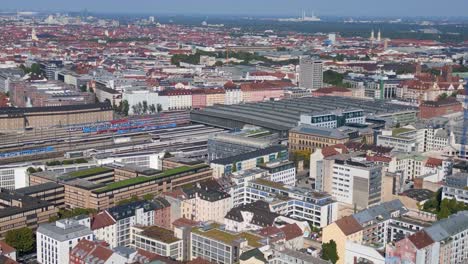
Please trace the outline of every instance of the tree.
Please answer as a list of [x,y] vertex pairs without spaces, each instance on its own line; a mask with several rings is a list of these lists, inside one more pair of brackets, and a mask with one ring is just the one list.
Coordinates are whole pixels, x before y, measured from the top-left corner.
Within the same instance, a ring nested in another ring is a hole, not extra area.
[[154,194],[148,193],[149,194],[145,194],[143,197],[144,200],[149,201],[153,200],[154,196]]
[[235,172],[237,171],[237,167],[235,161],[232,165],[232,170],[230,171]]
[[157,111],[158,113],[163,111],[162,106],[162,105],[158,103],[156,107],[157,107]]
[[441,206],[441,210],[437,213],[437,216],[439,220],[441,219],[448,218],[449,214],[450,216],[450,211],[448,207],[446,206]]
[[155,113],[156,111],[156,106],[153,104],[152,103],[149,107],[149,112],[151,113]]
[[321,258],[324,260],[328,260],[335,264],[339,259],[336,247],[336,242],[333,240],[331,240],[327,243],[323,243],[322,246],[322,253]]
[[37,75],[40,75],[41,73],[40,65],[36,63],[35,63],[31,65],[30,72]]
[[143,101],[142,106],[142,113],[147,113],[148,111],[148,102],[147,101]]
[[78,88],[83,92],[86,92],[87,90],[87,89],[86,85],[82,85]]
[[37,172],[35,168],[31,167],[30,166],[27,170],[27,172],[31,174]]
[[122,200],[117,203],[117,205],[124,205],[134,202],[139,201],[139,197],[135,195],[134,194],[131,198]]
[[129,104],[127,100],[124,100],[120,103],[122,103],[122,108],[121,106],[122,112],[121,110],[122,114],[124,114],[126,116],[128,116],[129,108]]
[[323,72],[323,82],[331,85],[338,86],[343,86],[343,84],[344,74],[339,73],[331,70],[326,70],[328,71]]
[[446,93],[441,93],[443,94],[439,95],[438,100],[443,100],[447,98],[448,96],[448,94]]
[[223,66],[223,65],[222,61],[216,61],[214,65],[214,66],[219,67]]
[[34,249],[35,240],[33,231],[26,227],[10,230],[6,233],[5,239],[5,242],[15,248],[18,252],[20,254],[28,253]]

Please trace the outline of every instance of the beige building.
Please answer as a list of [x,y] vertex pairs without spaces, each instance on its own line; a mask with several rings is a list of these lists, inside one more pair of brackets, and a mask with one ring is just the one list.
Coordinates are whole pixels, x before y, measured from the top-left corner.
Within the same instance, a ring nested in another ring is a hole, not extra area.
[[315,151],[316,148],[322,148],[338,144],[343,144],[349,140],[349,135],[341,132],[336,129],[320,127],[316,127],[309,125],[301,125],[294,128],[289,131],[289,148],[290,152],[299,151],[307,151],[311,153]]
[[215,221],[213,222],[223,223],[226,215],[233,205],[231,196],[227,193],[211,187],[208,185],[202,186],[201,183],[198,187],[174,190],[173,192],[166,193],[166,198],[171,205],[171,218],[175,219],[184,218],[196,221]]
[[36,230],[39,224],[48,222],[49,218],[57,215],[58,209],[53,203],[41,200],[37,198],[7,190],[2,190],[0,193],[0,238],[4,239],[7,232],[10,230],[26,227]]
[[98,210],[104,210],[116,206],[120,201],[134,197],[134,196],[141,197],[147,194],[160,194],[185,185],[188,185],[207,180],[212,179],[212,171],[206,163],[201,165],[180,167],[165,171],[159,171],[150,169],[140,170],[130,167],[113,168],[112,182],[106,183],[90,179],[99,174],[109,178],[107,170],[91,173],[98,168],[74,172],[71,176],[59,177],[42,173],[35,174],[30,176],[30,181],[32,185],[51,181],[56,181],[65,186],[65,205],[69,208],[92,208]]
[[6,108],[0,110],[0,131],[17,130],[21,130],[30,127],[36,128],[41,127],[63,126],[67,125],[108,121],[113,119],[113,110],[111,104],[102,103],[100,104],[76,105],[64,106],[42,107],[20,108]]
[[346,241],[352,241],[358,243],[362,243],[363,237],[363,228],[355,218],[351,216],[346,216],[327,226],[323,230],[322,243],[329,243],[332,239],[336,244],[336,246],[339,259],[337,264],[345,264]]

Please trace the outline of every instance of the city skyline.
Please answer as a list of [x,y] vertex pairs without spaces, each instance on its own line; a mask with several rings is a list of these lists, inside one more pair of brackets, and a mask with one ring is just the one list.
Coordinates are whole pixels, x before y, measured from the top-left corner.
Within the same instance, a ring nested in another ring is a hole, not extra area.
[[14,1],[6,0],[0,9],[5,11],[20,10],[28,10],[44,12],[49,11],[78,11],[86,9],[92,12],[113,13],[144,13],[167,14],[193,14],[208,15],[218,14],[272,16],[296,16],[303,10],[317,15],[332,16],[386,16],[419,17],[435,16],[440,17],[466,17],[464,9],[468,7],[468,2],[461,0],[451,0],[443,2],[430,0],[426,1],[421,0],[409,1],[397,0],[389,2],[385,2],[366,0],[360,0],[351,2],[342,0],[318,1],[295,0],[284,3],[279,0],[258,0],[254,2],[245,0],[231,1],[200,0],[195,2],[187,0],[169,1],[157,1],[135,0],[130,4],[123,0],[110,1],[97,1],[85,0],[78,2],[58,1],[52,0],[36,1],[28,0]]

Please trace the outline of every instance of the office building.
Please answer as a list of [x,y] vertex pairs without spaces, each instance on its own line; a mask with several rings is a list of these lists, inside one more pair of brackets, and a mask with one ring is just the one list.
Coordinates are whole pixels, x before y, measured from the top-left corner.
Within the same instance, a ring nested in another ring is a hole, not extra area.
[[338,110],[327,112],[322,112],[307,114],[301,114],[299,124],[305,124],[320,127],[333,128],[337,128],[343,126],[347,124],[364,124],[365,120],[364,111],[360,109],[355,109],[353,110]]
[[17,164],[0,165],[0,188],[11,190],[22,188],[28,186],[28,181],[27,170],[30,164],[24,163],[15,163]]
[[382,167],[373,162],[366,161],[366,159],[361,157],[352,157],[352,155],[340,154],[325,158],[323,164],[322,173],[318,175],[321,189],[319,191],[330,193],[338,202],[346,204],[351,207],[364,208],[381,202],[382,190]]
[[43,201],[38,198],[33,197],[12,191],[2,189],[0,192],[0,238],[5,238],[6,233],[10,230],[26,227],[36,230],[39,224],[48,222],[50,217],[54,217],[57,215],[58,209],[52,202]]
[[299,82],[299,87],[314,90],[319,89],[323,87],[323,61],[309,57],[300,57]]
[[142,227],[137,225],[131,227],[131,238],[132,244],[135,248],[144,250],[161,256],[168,257],[175,260],[182,261],[183,259],[183,241],[175,236],[173,231],[156,226],[152,226]]
[[296,169],[293,161],[273,161],[263,164],[259,165],[259,168],[266,170],[268,174],[267,178],[268,177],[270,181],[282,183],[286,185],[294,186],[296,183]]
[[244,187],[240,187],[236,189],[233,199],[238,204],[248,204],[260,200],[266,201],[270,204],[271,210],[275,213],[304,221],[308,221],[313,225],[319,227],[323,227],[331,223],[337,219],[338,204],[329,194],[315,191],[309,189],[289,186],[279,183],[260,178],[258,178],[248,182]]
[[10,92],[11,94],[10,99],[13,104],[18,107],[37,107],[60,106],[76,105],[91,104],[95,104],[95,98],[92,93],[82,92],[75,87],[59,82],[51,81],[46,82],[19,82],[11,83],[10,88]]
[[117,165],[110,167],[99,167],[70,173],[62,176],[47,172],[42,172],[31,175],[31,184],[36,184],[54,181],[65,186],[65,202],[67,207],[74,208],[93,208],[97,210],[103,210],[113,207],[123,200],[128,199],[134,196],[142,197],[146,194],[157,194],[175,189],[184,185],[200,182],[212,179],[212,171],[207,164],[199,164],[194,166],[185,166],[163,171],[151,169],[139,169],[134,167]]
[[446,177],[446,182],[442,189],[442,199],[454,199],[458,202],[462,202],[468,205],[468,173],[460,172]]
[[350,135],[346,133],[340,131],[336,129],[303,124],[298,126],[294,128],[289,131],[289,149],[291,152],[298,151],[307,151],[311,153],[315,151],[318,148],[322,148],[338,144],[344,144],[350,140]]
[[192,247],[191,252],[191,260],[195,259],[199,257],[215,263],[230,264],[239,262],[239,256],[245,251],[262,246],[262,237],[254,234],[245,232],[237,233],[224,230],[217,224],[213,223],[206,223],[192,229],[190,238],[191,242],[190,243]]
[[210,163],[210,166],[213,170],[213,174],[214,178],[220,178],[226,175],[229,175],[234,172],[254,168],[261,164],[277,160],[288,160],[288,154],[287,149],[283,146],[277,145],[245,153],[224,158],[212,160]]
[[224,158],[241,154],[269,147],[275,144],[277,139],[277,136],[271,134],[268,130],[258,128],[256,129],[248,130],[244,132],[232,133],[217,133],[208,139],[208,156],[209,160]]
[[69,219],[63,219],[53,223],[41,224],[37,230],[37,262],[44,264],[51,264],[70,263],[70,252],[78,243],[81,239],[94,240],[93,232],[87,227],[78,223],[77,221]]
[[27,128],[46,128],[56,126],[66,126],[75,124],[92,123],[107,121],[113,120],[113,110],[111,105],[106,103],[100,103],[98,104],[90,104],[72,105],[60,106],[38,107],[12,108],[14,107],[0,108],[0,126],[1,130],[8,131],[23,130]]
[[354,109],[357,107],[363,110],[365,116],[376,118],[385,118],[401,125],[405,125],[416,121],[419,110],[415,107],[407,105],[396,104],[385,100],[368,100],[355,98],[334,96],[323,96],[319,97],[305,97],[289,99],[277,100],[237,105],[218,105],[200,110],[191,111],[190,115],[193,122],[233,129],[240,129],[247,125],[259,126],[279,135],[279,139],[286,139],[290,129],[296,127],[300,119],[300,115],[304,113],[312,113],[322,111],[332,111],[338,108],[343,109]]

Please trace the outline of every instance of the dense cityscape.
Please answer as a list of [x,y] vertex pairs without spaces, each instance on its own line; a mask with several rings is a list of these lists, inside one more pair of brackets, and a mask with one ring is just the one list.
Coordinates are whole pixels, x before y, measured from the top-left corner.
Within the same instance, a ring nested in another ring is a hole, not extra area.
[[293,16],[232,16],[111,14],[88,11],[84,6],[82,11],[59,12],[3,10],[0,17],[0,263],[81,264],[405,264],[468,264],[468,19],[339,17],[323,16],[304,10]]

